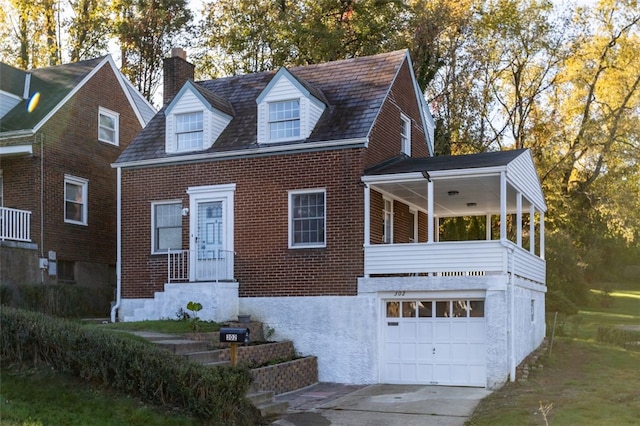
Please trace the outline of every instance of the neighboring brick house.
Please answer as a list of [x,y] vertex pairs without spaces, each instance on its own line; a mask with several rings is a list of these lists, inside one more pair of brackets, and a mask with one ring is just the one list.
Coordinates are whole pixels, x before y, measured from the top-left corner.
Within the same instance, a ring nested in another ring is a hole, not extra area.
[[[116,173],[111,166],[123,150],[157,112],[122,75],[110,55],[80,62],[25,71],[0,63],[0,234],[2,257],[0,279],[3,284],[68,282],[89,286],[115,286],[117,204],[116,187]],[[108,300],[103,311],[109,312]]]
[[[425,383],[495,387],[515,373],[515,365],[542,342],[545,332],[544,199],[529,151],[519,150],[463,156],[433,157],[433,122],[412,70],[411,59],[406,51],[199,82],[193,82],[193,69],[180,49],[165,61],[165,106],[114,163],[120,181],[121,207],[118,297],[111,319],[125,321],[174,317],[190,300],[203,304],[202,319],[225,321],[246,313],[275,330],[275,338],[293,340],[300,353],[318,355],[320,380],[350,383]],[[459,217],[484,228],[479,242],[478,232],[454,242],[445,229]]]

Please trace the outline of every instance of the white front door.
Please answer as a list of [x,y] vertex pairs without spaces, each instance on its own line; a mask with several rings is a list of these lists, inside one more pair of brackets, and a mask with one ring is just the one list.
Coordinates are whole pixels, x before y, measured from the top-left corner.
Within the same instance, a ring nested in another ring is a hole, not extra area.
[[472,386],[486,386],[486,322],[484,316],[484,300],[467,299],[429,300],[427,299],[411,300],[384,300],[383,322],[382,326],[383,338],[383,353],[381,381],[385,383],[408,384],[430,384]]
[[233,241],[233,191],[236,185],[220,185],[203,187],[189,188],[191,217],[190,224],[191,246],[190,277],[191,281],[209,281],[234,280],[233,267],[234,260]]

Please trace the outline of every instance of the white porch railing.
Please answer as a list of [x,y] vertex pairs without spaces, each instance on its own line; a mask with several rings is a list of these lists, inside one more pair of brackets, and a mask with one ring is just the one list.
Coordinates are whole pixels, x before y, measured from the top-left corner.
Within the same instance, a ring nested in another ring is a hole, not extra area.
[[[365,268],[365,276],[380,275],[415,275],[422,274],[434,276],[479,276],[500,273],[507,273],[509,249],[499,241],[473,241],[395,244],[381,244],[365,246],[364,250]],[[545,261],[512,243],[506,243],[514,249],[514,266],[515,274],[539,283],[545,283]]]
[[227,281],[234,281],[234,252],[226,250],[209,250],[205,251],[201,250],[170,250],[167,254],[168,267],[167,270],[167,283],[178,282]]
[[30,220],[31,212],[29,211],[3,207],[0,210],[0,240],[10,240],[27,242],[31,242],[30,233]]

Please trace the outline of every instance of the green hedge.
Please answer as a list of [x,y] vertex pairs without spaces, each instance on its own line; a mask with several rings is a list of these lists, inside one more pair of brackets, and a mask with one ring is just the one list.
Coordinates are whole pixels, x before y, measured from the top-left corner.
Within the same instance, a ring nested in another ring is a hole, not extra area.
[[20,284],[18,285],[0,285],[0,303],[5,306],[10,306],[40,312],[58,317],[72,318],[93,317],[109,317],[111,302],[114,298],[113,289],[106,287],[94,287],[71,284]]
[[0,313],[0,340],[2,361],[47,365],[62,373],[71,374],[82,378],[89,382],[110,387],[120,392],[136,397],[153,404],[180,408],[213,424],[220,425],[249,425],[260,424],[261,419],[259,412],[245,397],[251,382],[250,372],[245,368],[220,367],[210,368],[192,363],[153,345],[120,336],[116,333],[85,326],[65,320],[34,312],[4,307]]

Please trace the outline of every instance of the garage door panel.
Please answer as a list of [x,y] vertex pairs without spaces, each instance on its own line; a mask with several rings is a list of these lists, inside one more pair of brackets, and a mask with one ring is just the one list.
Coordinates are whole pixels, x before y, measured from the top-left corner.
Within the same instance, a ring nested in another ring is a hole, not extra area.
[[[421,310],[400,309],[397,317],[383,318],[383,340],[382,380],[387,383],[410,384],[429,384],[479,386],[486,386],[486,322],[484,316],[471,316],[470,310],[465,311],[465,307],[474,306],[472,301],[463,298],[447,300],[406,299],[394,301],[385,301],[388,307],[389,302],[396,306],[410,306],[422,304],[427,307],[437,307],[433,312],[425,308]],[[438,316],[437,303],[445,307],[457,306],[463,308],[455,311],[442,310]],[[458,316],[450,317],[450,312],[454,312]]]
[[433,341],[434,326],[432,321],[426,320],[421,319],[417,324],[417,338],[419,341],[426,340]]
[[451,324],[448,322],[443,322],[439,320],[435,320],[434,329],[434,341],[450,341],[451,337]]

